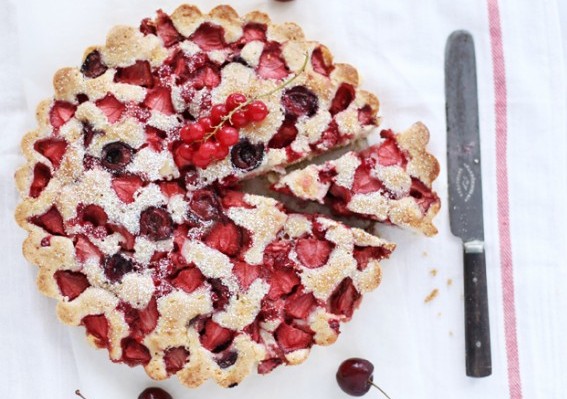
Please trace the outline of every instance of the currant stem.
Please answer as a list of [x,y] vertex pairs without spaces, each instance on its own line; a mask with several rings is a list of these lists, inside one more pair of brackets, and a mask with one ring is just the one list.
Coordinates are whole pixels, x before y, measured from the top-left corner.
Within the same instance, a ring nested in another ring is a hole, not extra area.
[[81,393],[79,389],[78,388],[75,392],[75,396],[76,395],[83,399],[86,399]]
[[386,393],[384,390],[383,390],[371,380],[367,381],[374,387],[380,391],[386,398],[391,399]]
[[238,111],[249,105],[253,102],[261,98],[267,97],[277,92],[290,84],[298,78],[305,71],[309,58],[308,53],[305,53],[305,58],[302,67],[295,73],[293,77],[286,81],[281,84],[274,89],[270,91],[253,97],[249,99],[245,102],[239,105],[222,118],[219,124],[214,127],[212,132],[205,136],[202,141],[206,141],[217,133],[217,132],[226,122],[230,122],[233,115]]

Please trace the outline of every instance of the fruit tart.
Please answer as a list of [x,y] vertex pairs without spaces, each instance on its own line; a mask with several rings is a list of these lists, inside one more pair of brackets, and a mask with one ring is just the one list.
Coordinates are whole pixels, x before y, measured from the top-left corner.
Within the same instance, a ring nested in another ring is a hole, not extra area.
[[274,190],[305,200],[317,201],[330,207],[334,213],[344,216],[355,216],[388,223],[418,231],[428,236],[436,235],[437,230],[431,221],[440,209],[440,201],[438,196],[432,189],[431,185],[439,173],[439,162],[425,150],[429,139],[429,130],[421,123],[416,123],[404,132],[396,134],[389,130],[383,130],[380,134],[381,142],[359,152],[350,151],[339,158],[320,165],[309,165],[284,176],[272,186]]
[[57,314],[64,323],[84,326],[91,344],[108,350],[111,361],[143,366],[150,377],[160,380],[176,374],[182,383],[193,388],[211,378],[224,387],[233,387],[254,369],[264,375],[279,365],[303,362],[314,344],[327,345],[336,340],[341,322],[349,321],[362,296],[380,283],[380,261],[388,256],[395,245],[322,216],[292,213],[274,199],[242,193],[235,189],[236,182],[305,159],[364,137],[377,123],[378,101],[374,96],[357,88],[357,72],[346,64],[334,64],[326,46],[305,39],[297,24],[273,24],[265,13],[254,12],[241,17],[229,6],[218,6],[207,14],[185,4],[169,15],[159,10],[155,19],[144,19],[139,27],[116,26],[109,34],[105,45],[87,48],[81,67],[59,69],[54,78],[55,96],[37,106],[38,127],[23,138],[22,147],[27,162],[15,176],[23,200],[17,208],[16,220],[29,234],[24,243],[24,256],[39,267],[37,283],[41,292],[58,300]]

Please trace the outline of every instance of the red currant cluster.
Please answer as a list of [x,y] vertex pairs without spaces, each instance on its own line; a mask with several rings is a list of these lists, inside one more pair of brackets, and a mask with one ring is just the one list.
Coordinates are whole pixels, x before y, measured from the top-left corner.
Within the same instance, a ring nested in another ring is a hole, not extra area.
[[224,104],[216,104],[211,109],[210,115],[202,118],[181,128],[180,137],[183,143],[175,150],[176,160],[178,166],[190,164],[205,169],[212,161],[224,159],[229,154],[229,148],[239,141],[239,128],[246,127],[249,123],[262,121],[268,116],[268,110],[265,104],[259,100],[250,100],[240,93],[234,93],[228,96]]

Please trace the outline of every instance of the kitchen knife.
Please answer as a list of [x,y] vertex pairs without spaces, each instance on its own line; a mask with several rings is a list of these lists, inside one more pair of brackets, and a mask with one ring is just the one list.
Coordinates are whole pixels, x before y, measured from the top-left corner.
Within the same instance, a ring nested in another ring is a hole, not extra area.
[[482,188],[478,106],[475,54],[473,37],[467,31],[456,31],[449,36],[446,47],[445,58],[445,83],[447,130],[448,181],[450,223],[452,233],[463,240],[464,268],[466,373],[469,377],[484,377],[490,375],[492,371],[485,256],[483,222]]

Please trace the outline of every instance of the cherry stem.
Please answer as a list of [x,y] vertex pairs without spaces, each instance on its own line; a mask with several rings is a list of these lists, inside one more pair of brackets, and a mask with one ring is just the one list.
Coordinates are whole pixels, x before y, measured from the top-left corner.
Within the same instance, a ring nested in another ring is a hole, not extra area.
[[86,399],[81,393],[79,389],[78,388],[75,392],[75,396],[76,395],[83,399]]
[[386,398],[391,399],[386,393],[384,390],[383,390],[371,380],[367,381],[374,387],[378,389]]
[[305,70],[309,59],[309,55],[305,52],[305,58],[302,67],[295,73],[293,77],[286,81],[281,84],[272,90],[265,93],[260,94],[249,99],[245,102],[239,105],[222,118],[218,125],[213,128],[213,131],[204,137],[203,142],[206,141],[217,133],[217,132],[226,122],[230,122],[233,115],[238,111],[249,105],[253,102],[261,98],[267,97],[275,93],[289,85],[299,77]]

